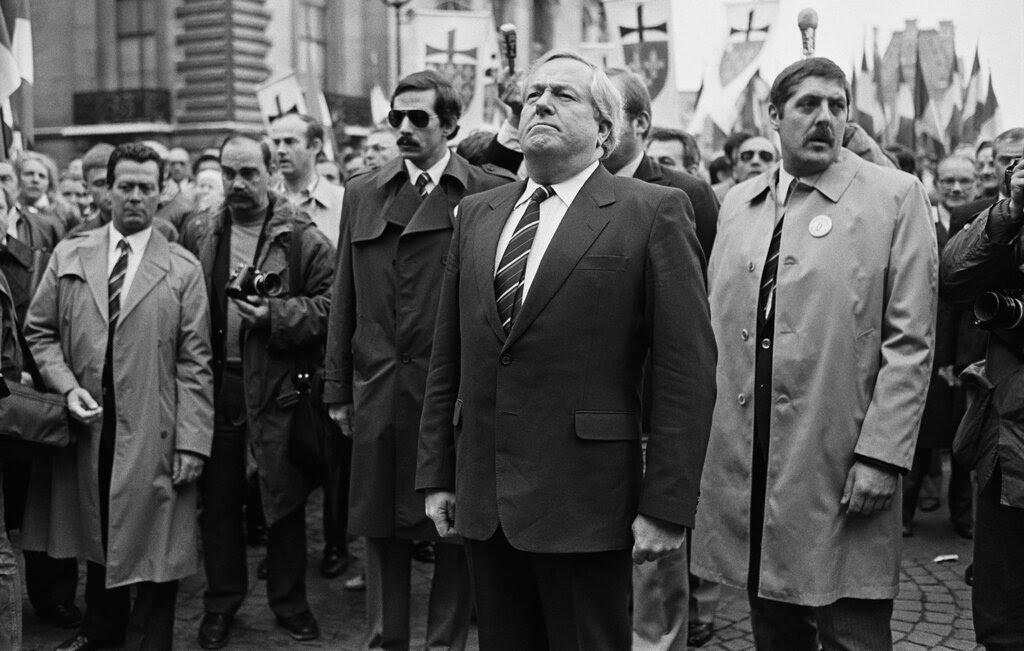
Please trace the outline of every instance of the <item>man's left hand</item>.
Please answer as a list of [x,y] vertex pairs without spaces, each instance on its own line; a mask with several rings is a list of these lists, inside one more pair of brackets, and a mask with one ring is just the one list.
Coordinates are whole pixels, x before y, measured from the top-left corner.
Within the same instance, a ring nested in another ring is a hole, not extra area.
[[202,473],[204,465],[204,459],[195,453],[184,451],[178,451],[174,453],[173,464],[172,485],[179,486],[196,481]]
[[681,525],[638,514],[632,524],[632,529],[634,540],[632,555],[633,562],[638,565],[644,562],[656,560],[682,547],[685,541],[686,528]]
[[898,483],[896,472],[885,470],[857,460],[848,473],[842,498],[840,503],[847,507],[847,514],[866,516],[890,509]]
[[232,298],[239,311],[240,316],[245,323],[251,327],[270,327],[270,317],[268,301],[264,297],[252,296],[246,296],[244,300]]

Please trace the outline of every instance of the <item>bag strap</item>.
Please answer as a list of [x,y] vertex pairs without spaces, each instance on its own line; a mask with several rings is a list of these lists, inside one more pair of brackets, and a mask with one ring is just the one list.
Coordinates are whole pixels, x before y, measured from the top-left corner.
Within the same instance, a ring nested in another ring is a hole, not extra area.
[[[37,364],[25,338],[23,332],[22,327],[15,320],[15,328],[20,346],[22,350],[23,364],[24,370],[28,372],[32,378],[34,386],[40,392],[46,391],[46,387]],[[17,377],[13,380],[17,381]]]
[[289,265],[289,289],[294,296],[303,283],[301,264],[301,257],[302,249],[301,245],[302,233],[308,225],[293,221],[291,236],[289,244],[288,267]]

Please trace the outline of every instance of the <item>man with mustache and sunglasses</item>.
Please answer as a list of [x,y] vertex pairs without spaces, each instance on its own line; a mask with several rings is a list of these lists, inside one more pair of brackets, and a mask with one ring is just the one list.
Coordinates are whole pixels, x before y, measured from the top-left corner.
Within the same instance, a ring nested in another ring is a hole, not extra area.
[[782,163],[731,189],[722,206],[717,240],[707,271],[712,320],[720,350],[715,410],[693,540],[692,571],[703,578],[748,590],[755,644],[759,650],[892,649],[890,620],[899,584],[901,528],[899,478],[910,469],[930,376],[936,307],[937,251],[926,191],[914,176],[867,162],[842,146],[851,93],[843,71],[827,58],[808,58],[791,65],[777,76],[770,93],[769,120],[780,136]]
[[[368,648],[400,649],[409,647],[410,564],[414,540],[437,540],[439,536],[424,511],[424,496],[414,490],[419,424],[439,293],[459,202],[466,196],[512,181],[513,175],[492,166],[475,167],[448,149],[448,141],[457,135],[462,104],[452,83],[434,71],[421,71],[401,79],[393,95],[388,120],[397,133],[398,157],[349,181],[342,213],[342,231],[329,325],[324,399],[333,418],[353,443],[349,521],[349,531],[366,537]],[[468,572],[461,541],[436,544],[436,561],[428,611],[426,648],[462,649],[466,642],[472,609]]]

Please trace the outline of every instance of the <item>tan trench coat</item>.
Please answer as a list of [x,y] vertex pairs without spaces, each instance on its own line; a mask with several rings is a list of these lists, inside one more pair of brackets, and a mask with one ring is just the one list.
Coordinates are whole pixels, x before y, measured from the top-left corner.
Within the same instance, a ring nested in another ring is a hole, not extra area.
[[[106,565],[107,588],[143,581],[165,582],[182,578],[197,572],[196,484],[174,487],[171,483],[174,452],[180,450],[208,456],[212,439],[213,417],[208,305],[202,272],[195,258],[154,230],[123,304],[114,340],[114,380],[117,410],[117,438],[110,493],[109,543],[106,559],[102,550],[97,465],[102,422],[80,429],[76,446],[53,460],[52,475],[33,473],[23,529],[24,547],[59,557],[75,557]],[[67,239],[56,248],[29,311],[25,333],[47,385],[62,394],[80,386],[100,401],[108,323],[108,252],[110,228],[102,228]]]
[[[766,598],[809,606],[826,605],[840,598],[892,598],[897,592],[901,541],[899,491],[891,509],[868,517],[848,517],[839,501],[856,454],[906,469],[910,467],[930,374],[937,293],[937,253],[933,226],[924,189],[913,176],[867,163],[846,151],[813,185],[796,188],[785,217],[780,253],[773,360],[771,431],[759,594]],[[775,169],[732,189],[721,209],[719,231],[708,273],[712,320],[720,353],[717,371],[718,392],[694,535],[693,570],[699,576],[738,587],[747,585],[753,425],[753,406],[757,289],[775,221]]]

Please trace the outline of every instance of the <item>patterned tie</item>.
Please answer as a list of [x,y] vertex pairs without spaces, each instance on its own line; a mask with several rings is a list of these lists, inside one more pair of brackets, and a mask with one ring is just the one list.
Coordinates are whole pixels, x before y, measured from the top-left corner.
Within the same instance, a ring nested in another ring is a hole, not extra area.
[[127,240],[121,239],[117,245],[119,255],[110,276],[108,284],[108,291],[109,301],[108,305],[109,323],[109,332],[111,336],[116,328],[119,316],[121,304],[121,290],[124,282],[128,261],[130,246]]
[[794,179],[791,183],[785,195],[783,211],[778,219],[773,231],[763,270],[758,304],[761,308],[758,321],[762,324],[767,321],[774,311],[775,290],[777,277],[778,263],[785,212],[788,201],[798,181]]
[[510,332],[515,315],[522,303],[522,288],[527,261],[540,219],[540,204],[555,193],[549,185],[537,188],[530,197],[526,210],[519,222],[502,256],[494,279],[496,300],[499,313],[506,334]]
[[421,199],[425,199],[429,193],[427,189],[428,184],[430,181],[429,175],[425,173],[421,173],[416,182],[415,186],[421,198]]

